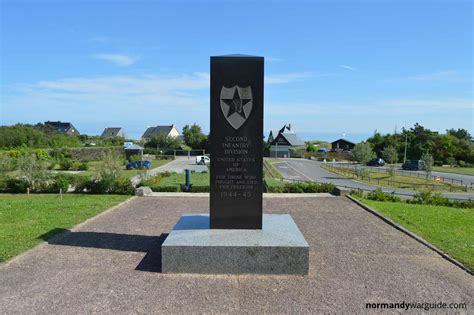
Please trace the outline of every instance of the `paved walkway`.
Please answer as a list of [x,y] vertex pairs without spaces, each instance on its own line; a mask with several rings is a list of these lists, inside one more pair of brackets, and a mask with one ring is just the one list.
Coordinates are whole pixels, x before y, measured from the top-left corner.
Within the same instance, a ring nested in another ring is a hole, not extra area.
[[102,312],[118,314],[167,312],[272,313],[316,313],[327,312],[366,313],[365,303],[373,302],[468,303],[468,311],[474,311],[474,278],[414,240],[375,217],[344,197],[292,198],[264,198],[264,212],[269,213],[290,213],[310,245],[310,274],[306,276],[260,276],[172,275],[160,273],[160,245],[169,231],[183,213],[208,212],[209,198],[147,197],[134,199],[130,202],[92,220],[72,231],[59,236],[0,267],[0,313],[78,314]]

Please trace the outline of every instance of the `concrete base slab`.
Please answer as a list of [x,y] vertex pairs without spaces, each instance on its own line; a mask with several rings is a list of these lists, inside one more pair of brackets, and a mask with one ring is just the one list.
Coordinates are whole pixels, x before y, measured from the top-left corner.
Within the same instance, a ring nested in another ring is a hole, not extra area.
[[161,246],[162,262],[162,272],[167,273],[233,274],[287,274],[304,275],[308,274],[309,264],[309,246],[290,215],[263,214],[263,230],[235,230],[209,229],[210,218],[208,214],[184,214]]

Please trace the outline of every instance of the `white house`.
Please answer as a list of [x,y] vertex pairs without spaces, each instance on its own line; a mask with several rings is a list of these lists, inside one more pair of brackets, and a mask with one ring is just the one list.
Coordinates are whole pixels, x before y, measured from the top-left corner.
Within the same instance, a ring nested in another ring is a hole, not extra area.
[[164,134],[165,136],[169,136],[175,138],[180,136],[180,134],[177,129],[175,125],[171,125],[167,125],[152,127],[148,127],[144,134],[143,134],[141,138],[145,141],[149,141],[154,137],[158,136],[160,134]]

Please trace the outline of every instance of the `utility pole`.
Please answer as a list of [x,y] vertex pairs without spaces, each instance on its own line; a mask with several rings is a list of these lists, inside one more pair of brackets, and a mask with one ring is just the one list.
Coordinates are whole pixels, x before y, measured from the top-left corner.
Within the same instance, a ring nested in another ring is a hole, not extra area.
[[405,143],[404,158],[404,163],[406,163],[407,151],[407,134],[406,132],[405,139]]

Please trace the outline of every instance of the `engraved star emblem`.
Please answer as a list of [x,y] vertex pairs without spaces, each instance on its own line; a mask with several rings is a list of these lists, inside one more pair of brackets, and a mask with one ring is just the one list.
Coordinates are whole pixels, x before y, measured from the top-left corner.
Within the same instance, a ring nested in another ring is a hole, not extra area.
[[229,104],[229,110],[227,116],[227,118],[231,116],[234,112],[235,113],[239,114],[242,118],[246,119],[245,113],[244,110],[244,106],[248,104],[251,100],[252,99],[242,99],[239,94],[237,88],[236,88],[232,99],[222,99],[228,106]]

